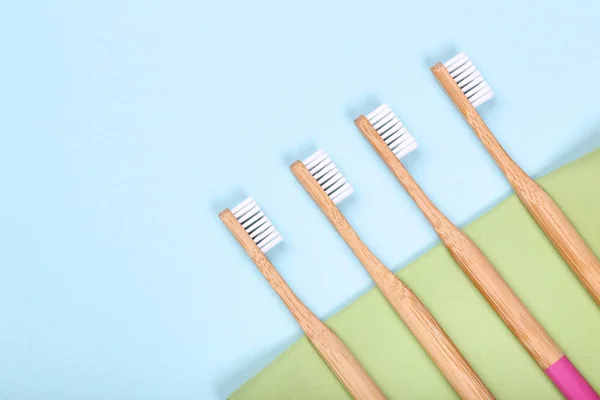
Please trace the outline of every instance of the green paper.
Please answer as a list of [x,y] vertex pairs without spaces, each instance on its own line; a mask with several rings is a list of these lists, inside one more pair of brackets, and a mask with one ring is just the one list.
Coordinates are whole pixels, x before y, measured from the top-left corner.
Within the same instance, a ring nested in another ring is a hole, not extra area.
[[[477,244],[529,309],[593,386],[600,392],[600,310],[514,194],[468,226],[465,231]],[[398,273],[399,277],[412,288],[429,309],[495,396],[500,399],[562,399],[561,395],[456,264],[444,246],[440,244]],[[402,322],[392,310],[378,290],[373,289],[326,322],[339,335],[390,399],[452,399],[458,397]],[[304,336],[290,347],[261,372],[230,396],[231,400],[296,399],[300,400],[351,399],[349,395]],[[596,254],[600,254],[600,149],[540,179],[540,183],[559,205]]]

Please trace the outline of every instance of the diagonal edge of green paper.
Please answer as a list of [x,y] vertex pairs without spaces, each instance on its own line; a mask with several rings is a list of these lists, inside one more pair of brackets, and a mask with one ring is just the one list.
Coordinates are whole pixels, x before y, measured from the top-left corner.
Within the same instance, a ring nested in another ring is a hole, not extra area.
[[[600,311],[518,200],[514,194],[468,226],[465,231],[480,247],[508,283],[593,386],[600,392]],[[561,399],[561,396],[452,259],[443,245],[439,244],[397,274],[416,292],[497,398],[502,399]],[[451,399],[457,396],[438,370],[377,290],[372,289],[326,322],[345,342],[390,399]],[[301,399],[305,400],[344,399],[350,397],[304,336],[291,346],[262,371],[230,396],[231,400]],[[600,254],[600,149],[541,178],[539,182],[557,202],[596,254]]]

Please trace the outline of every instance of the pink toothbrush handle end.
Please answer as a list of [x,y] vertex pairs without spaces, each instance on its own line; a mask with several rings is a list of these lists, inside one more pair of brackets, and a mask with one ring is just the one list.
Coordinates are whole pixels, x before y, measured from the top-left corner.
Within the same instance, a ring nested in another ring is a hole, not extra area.
[[600,400],[600,397],[564,354],[559,360],[545,370],[546,374],[553,382],[565,397],[568,400]]

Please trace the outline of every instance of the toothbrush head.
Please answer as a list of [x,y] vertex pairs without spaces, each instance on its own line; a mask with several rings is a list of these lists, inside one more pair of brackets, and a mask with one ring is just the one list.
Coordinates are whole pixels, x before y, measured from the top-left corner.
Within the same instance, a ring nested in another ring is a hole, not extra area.
[[382,104],[366,116],[367,120],[396,156],[400,159],[414,150],[419,146],[414,138],[402,123],[395,115],[393,111],[386,104]]
[[443,64],[454,80],[458,85],[467,98],[475,108],[489,100],[493,97],[493,92],[481,74],[474,65],[465,52],[461,52]]
[[354,191],[351,185],[342,174],[327,154],[323,150],[319,150],[303,161],[303,163],[306,168],[333,202],[335,204],[337,204],[351,195]]
[[271,249],[284,239],[275,228],[269,219],[251,197],[249,197],[233,208],[231,212],[252,239],[262,251],[264,253]]

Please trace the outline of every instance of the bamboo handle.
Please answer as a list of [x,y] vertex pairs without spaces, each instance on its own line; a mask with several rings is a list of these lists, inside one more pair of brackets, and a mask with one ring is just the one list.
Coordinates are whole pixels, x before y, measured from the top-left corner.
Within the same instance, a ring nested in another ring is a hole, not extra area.
[[447,229],[440,235],[445,237],[444,243],[459,265],[505,323],[538,364],[544,370],[553,364],[564,355],[558,346],[535,318],[531,314],[477,246],[459,229],[454,226]]
[[513,185],[517,194],[558,251],[567,262],[596,303],[600,306],[600,261],[594,254],[555,202],[540,186],[527,176],[527,182],[523,182],[519,190]]
[[283,301],[307,336],[314,347],[342,383],[353,398],[363,400],[386,400],[385,396],[340,338],[312,313],[293,292],[267,258],[241,226],[230,210],[226,209],[218,215],[221,219],[242,246],[275,291]]
[[450,97],[505,175],[518,196],[531,214],[590,294],[596,303],[600,306],[600,261],[585,242],[552,198],[511,159],[494,136],[479,114],[456,84],[444,66],[439,63],[432,67],[432,72]]
[[493,396],[439,324],[410,288],[404,284],[390,271],[386,268],[390,275],[388,279],[374,278],[376,283],[390,304],[412,333],[418,340],[429,356],[462,399],[493,399]]
[[435,319],[412,291],[374,256],[358,236],[336,206],[329,198],[302,163],[298,161],[290,166],[293,173],[361,262],[392,307],[404,322],[461,398],[466,399],[494,399],[492,395]]
[[560,358],[563,354],[536,319],[531,315],[522,303],[475,244],[461,231],[444,216],[430,200],[398,159],[385,143],[365,117],[361,116],[355,120],[355,124],[406,190],[430,222],[459,265],[514,334],[541,367],[546,369]]

